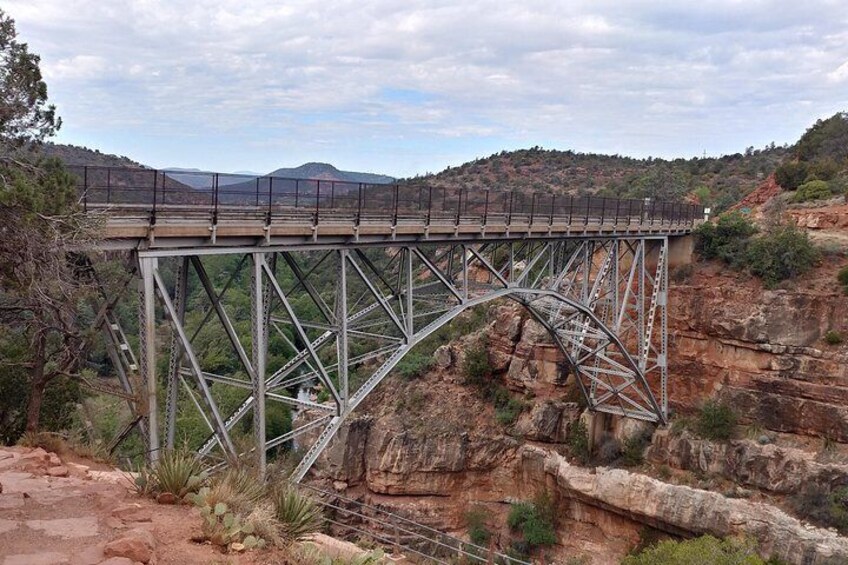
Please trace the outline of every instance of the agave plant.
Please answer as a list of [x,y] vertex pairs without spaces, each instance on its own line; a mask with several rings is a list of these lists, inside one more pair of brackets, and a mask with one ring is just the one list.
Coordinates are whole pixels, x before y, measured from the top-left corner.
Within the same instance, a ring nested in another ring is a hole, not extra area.
[[234,511],[246,515],[259,505],[266,495],[265,485],[249,469],[236,467],[230,469],[213,479],[207,494],[207,503],[213,506],[218,502],[225,502]]
[[139,471],[135,482],[137,491],[141,494],[154,496],[165,493],[170,493],[178,500],[184,499],[187,495],[198,492],[208,480],[208,472],[203,465],[193,454],[179,450],[163,451],[157,462],[149,466],[142,467]]
[[271,493],[276,517],[280,524],[280,530],[283,537],[290,541],[296,541],[311,533],[319,531],[323,525],[324,519],[320,506],[313,500],[299,492],[295,487],[288,485]]

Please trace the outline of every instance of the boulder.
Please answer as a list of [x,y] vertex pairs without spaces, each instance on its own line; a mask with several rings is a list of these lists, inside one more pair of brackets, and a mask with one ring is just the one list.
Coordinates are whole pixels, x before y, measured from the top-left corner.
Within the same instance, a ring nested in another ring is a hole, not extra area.
[[104,555],[107,557],[124,557],[133,561],[137,561],[143,563],[150,563],[153,558],[156,544],[155,538],[151,532],[145,529],[137,528],[128,532],[122,537],[114,540],[106,544],[104,548]]

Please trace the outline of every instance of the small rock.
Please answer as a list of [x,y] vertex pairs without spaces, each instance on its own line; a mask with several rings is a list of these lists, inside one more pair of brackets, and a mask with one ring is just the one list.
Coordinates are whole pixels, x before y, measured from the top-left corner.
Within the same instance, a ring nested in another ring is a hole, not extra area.
[[112,516],[126,522],[148,522],[152,521],[152,510],[148,507],[144,507],[139,504],[131,504],[115,508],[112,512]]
[[104,554],[108,557],[125,557],[134,561],[138,561],[144,563],[149,563],[153,557],[153,553],[155,546],[155,539],[150,531],[138,528],[128,532],[125,536],[112,541],[106,544],[104,548]]
[[234,542],[230,544],[230,550],[234,552],[240,552],[245,551],[246,547],[243,543]]
[[47,470],[47,475],[54,477],[66,477],[69,475],[69,471],[67,467],[60,465],[58,466],[52,467]]
[[333,483],[333,487],[335,491],[340,492],[344,492],[348,487],[348,483],[347,483],[343,481],[334,481]]
[[177,497],[173,494],[168,492],[158,494],[156,501],[160,504],[176,504],[178,501]]
[[58,456],[54,453],[49,453],[48,458],[48,463],[52,466],[57,466],[62,465],[62,462]]

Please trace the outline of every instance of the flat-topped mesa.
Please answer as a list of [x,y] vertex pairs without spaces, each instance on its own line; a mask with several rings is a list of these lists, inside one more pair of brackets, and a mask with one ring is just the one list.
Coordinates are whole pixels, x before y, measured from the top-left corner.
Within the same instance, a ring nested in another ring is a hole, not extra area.
[[349,242],[368,244],[407,243],[413,241],[467,241],[564,237],[675,236],[688,234],[704,217],[703,207],[681,202],[565,195],[498,190],[451,189],[425,184],[377,184],[327,180],[128,168],[92,167],[69,167],[77,179],[84,209],[107,213],[104,237],[112,247],[137,247],[142,240],[149,247],[293,245],[335,244]]

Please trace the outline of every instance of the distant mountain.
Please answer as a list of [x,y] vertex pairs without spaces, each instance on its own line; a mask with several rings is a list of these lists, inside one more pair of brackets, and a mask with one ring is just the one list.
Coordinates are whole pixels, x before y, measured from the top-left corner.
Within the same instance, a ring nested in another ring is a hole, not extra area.
[[378,174],[346,171],[342,171],[331,165],[326,163],[310,162],[294,168],[281,168],[271,172],[268,176],[297,179],[313,179],[333,181],[340,181],[358,183],[389,184],[395,182],[395,178],[390,176]]

